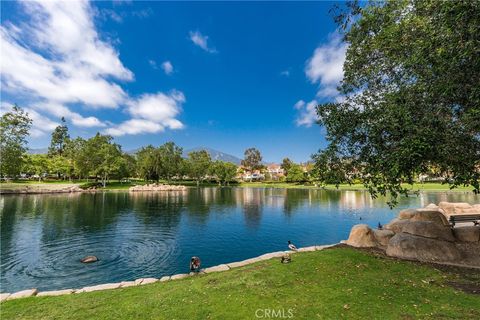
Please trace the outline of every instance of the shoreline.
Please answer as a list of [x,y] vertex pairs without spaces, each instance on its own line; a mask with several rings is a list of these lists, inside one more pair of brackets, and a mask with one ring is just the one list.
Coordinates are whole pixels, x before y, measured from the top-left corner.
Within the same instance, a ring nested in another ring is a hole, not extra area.
[[[22,290],[12,293],[0,293],[0,304],[12,300],[31,297],[38,297],[59,296],[99,291],[103,291],[138,286],[160,282],[166,282],[195,277],[199,275],[222,272],[250,265],[255,263],[283,257],[286,253],[290,255],[300,253],[320,251],[332,248],[347,247],[362,251],[375,251],[375,248],[356,247],[346,244],[343,240],[338,243],[323,245],[314,245],[300,248],[296,251],[287,250],[285,251],[278,251],[267,253],[240,261],[225,263],[201,269],[200,272],[181,273],[168,276],[163,276],[159,278],[149,277],[141,278],[113,283],[105,283],[86,286],[76,289],[59,289],[40,291],[35,288]],[[464,270],[480,270],[480,267],[468,266],[452,263],[446,263],[431,261],[430,262],[411,259],[403,259],[395,257],[391,257],[384,254],[384,256],[394,261],[404,261],[414,263],[420,265],[425,265],[437,267],[454,268],[458,268]]]
[[[17,183],[13,188],[9,186],[4,189],[1,182],[0,187],[0,195],[44,194],[80,193],[113,192],[150,192],[179,191],[182,187],[184,191],[189,188],[241,188],[288,189],[311,190],[338,191],[351,191],[368,192],[366,188],[343,185],[338,188],[332,186],[322,187],[318,186],[277,184],[261,183],[248,183],[229,186],[207,185],[196,186],[184,185],[172,185],[172,189],[152,190],[128,190],[133,187],[141,187],[145,185],[134,185],[127,187],[110,187],[94,189],[81,189],[79,184],[52,183],[24,184]],[[457,194],[463,193],[466,194],[473,193],[473,190],[469,190],[465,188],[460,189],[456,188],[454,189],[429,188],[425,189],[411,190],[410,196],[419,193],[434,193]]]
[[249,265],[257,262],[269,260],[275,258],[279,258],[286,254],[294,254],[304,252],[320,251],[328,248],[332,248],[342,244],[340,243],[333,243],[335,244],[320,245],[316,245],[300,248],[296,251],[291,251],[291,250],[266,253],[256,257],[250,258],[240,261],[225,263],[201,269],[199,273],[183,273],[166,276],[159,278],[147,277],[149,278],[141,278],[113,283],[106,283],[83,287],[76,289],[58,289],[54,290],[40,291],[35,288],[22,290],[12,293],[0,293],[0,302],[6,302],[4,301],[36,296],[40,297],[45,296],[56,296],[74,294],[123,288],[161,282],[171,281],[196,276],[196,275],[227,271],[232,269]]

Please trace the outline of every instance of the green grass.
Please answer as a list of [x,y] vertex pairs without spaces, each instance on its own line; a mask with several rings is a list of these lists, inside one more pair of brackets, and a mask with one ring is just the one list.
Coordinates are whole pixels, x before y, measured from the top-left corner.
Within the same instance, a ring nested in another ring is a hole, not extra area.
[[[43,182],[24,180],[26,181],[4,182],[0,183],[0,188],[12,190],[24,188],[24,187],[49,189],[50,188],[62,188],[68,185],[81,184],[86,183],[86,180],[75,180],[71,181],[53,180],[41,181]],[[242,182],[238,184],[231,184],[231,186],[273,188],[311,189],[317,189],[322,188],[309,184],[303,184],[280,182]],[[435,183],[425,183],[410,185],[406,184],[403,186],[413,191],[448,192],[470,192],[474,189],[471,187],[459,187],[451,190],[447,184]],[[135,180],[129,183],[122,183],[117,180],[111,180],[103,190],[125,190],[134,185],[142,185],[146,183],[142,180]],[[327,185],[322,189],[331,190],[342,190],[365,191],[365,187],[361,184],[342,184],[337,187],[334,185]],[[183,185],[195,187],[196,181],[171,181],[169,184]],[[217,183],[209,182],[203,182],[200,186],[206,187],[210,186],[214,187],[219,185]],[[160,183],[167,183],[167,181],[160,181]]]
[[[293,263],[281,264],[278,259],[268,260],[230,271],[198,276],[181,280],[128,288],[55,297],[35,297],[4,302],[1,306],[1,319],[255,319],[255,312],[259,309],[284,310],[286,315],[291,308],[293,319],[410,319],[418,318],[433,319],[480,319],[480,295],[468,294],[450,287],[447,283],[460,280],[457,274],[438,270],[430,266],[395,260],[363,251],[343,247],[327,250],[293,255]],[[468,271],[471,278],[473,273],[474,281],[480,281],[480,271]]]
[[[320,188],[328,190],[341,190],[364,191],[368,190],[361,184],[340,184],[338,188],[334,185],[327,185],[323,187],[320,187],[309,184],[303,184],[280,182],[242,182],[239,186],[246,187],[267,187],[276,188],[311,189],[318,189]],[[422,184],[418,183],[412,184],[414,185],[404,184],[403,186],[409,189],[413,192],[416,191],[420,191],[459,192],[466,192],[474,190],[471,186],[467,187],[462,186],[457,188],[451,189],[448,184],[434,183],[426,183]]]

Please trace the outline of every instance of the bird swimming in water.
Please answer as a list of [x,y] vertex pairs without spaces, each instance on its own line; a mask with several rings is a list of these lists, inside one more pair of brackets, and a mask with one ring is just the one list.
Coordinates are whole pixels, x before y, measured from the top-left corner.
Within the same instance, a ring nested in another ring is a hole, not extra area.
[[292,241],[288,240],[288,248],[293,251],[297,251],[298,250],[296,246],[292,243],[290,242]]
[[95,256],[87,256],[81,259],[80,260],[81,263],[91,263],[99,261],[99,259]]

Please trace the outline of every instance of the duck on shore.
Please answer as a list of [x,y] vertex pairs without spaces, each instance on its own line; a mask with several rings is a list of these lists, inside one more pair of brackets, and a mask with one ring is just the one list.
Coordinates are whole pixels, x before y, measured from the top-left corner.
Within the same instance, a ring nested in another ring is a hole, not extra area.
[[201,261],[199,257],[195,256],[194,255],[191,259],[190,264],[190,271],[193,272],[198,272],[200,271]]
[[288,241],[288,248],[293,251],[297,251],[298,250],[296,246],[289,240]]

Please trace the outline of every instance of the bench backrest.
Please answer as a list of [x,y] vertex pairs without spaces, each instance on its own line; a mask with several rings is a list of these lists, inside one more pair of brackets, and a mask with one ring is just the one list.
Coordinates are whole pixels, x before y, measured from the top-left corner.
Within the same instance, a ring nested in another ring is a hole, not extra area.
[[480,220],[480,214],[473,214],[469,215],[452,215],[449,220],[453,222],[454,221],[475,221]]

